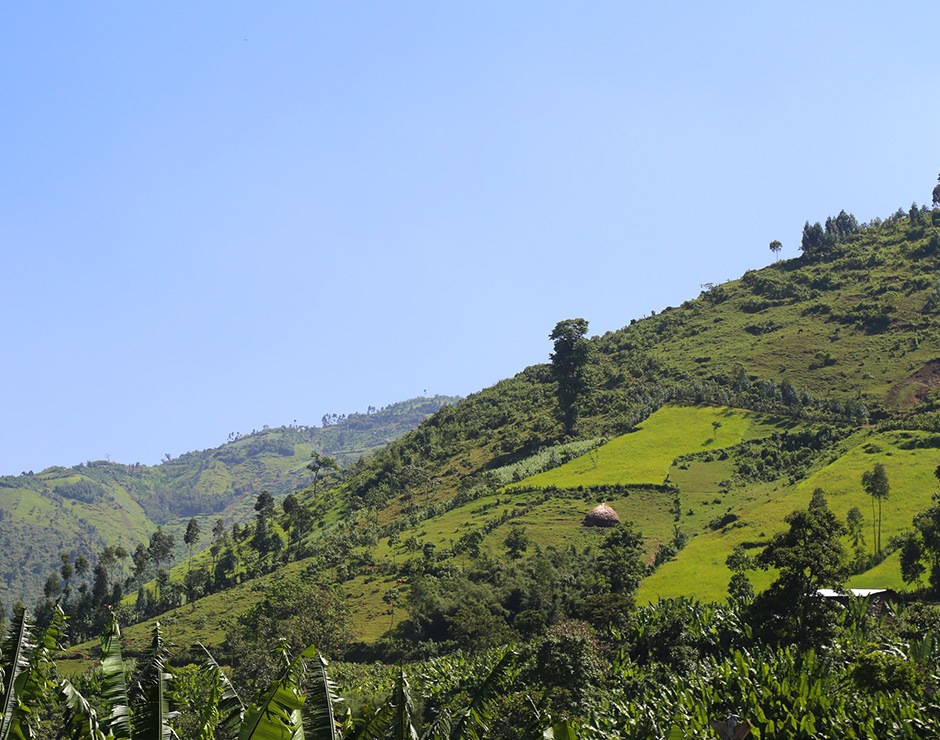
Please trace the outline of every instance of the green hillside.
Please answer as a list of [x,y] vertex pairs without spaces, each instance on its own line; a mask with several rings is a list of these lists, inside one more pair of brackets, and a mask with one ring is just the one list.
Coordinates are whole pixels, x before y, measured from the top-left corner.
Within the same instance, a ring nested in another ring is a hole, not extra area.
[[122,546],[130,552],[160,525],[177,539],[176,560],[184,558],[183,536],[187,521],[195,516],[206,533],[219,517],[229,524],[251,517],[256,496],[265,489],[277,498],[308,485],[314,474],[306,468],[313,450],[349,463],[372,453],[419,424],[425,417],[457,398],[438,396],[401,402],[370,413],[327,418],[323,427],[293,426],[263,429],[247,435],[231,435],[230,442],[213,449],[190,452],[155,466],[93,461],[70,468],[53,467],[36,474],[0,477],[0,544],[6,554],[0,570],[0,601],[8,605],[19,599],[34,605],[50,572],[58,569],[60,552],[86,556],[91,562],[105,546]]
[[[862,529],[842,538],[855,569],[852,585],[904,588],[895,537],[911,532],[913,516],[930,505],[940,458],[940,329],[935,318],[940,306],[940,212],[901,212],[862,226],[845,213],[805,232],[802,257],[769,265],[602,337],[574,337],[582,363],[576,379],[557,357],[443,408],[367,459],[350,464],[325,487],[298,489],[291,512],[280,507],[218,541],[217,553],[203,552],[191,565],[204,579],[186,606],[169,613],[169,624],[183,635],[224,634],[220,593],[240,610],[261,602],[268,584],[290,578],[323,585],[347,608],[352,656],[363,659],[426,655],[497,635],[524,636],[537,625],[580,614],[618,578],[610,565],[608,532],[582,526],[586,511],[605,501],[641,534],[643,578],[635,597],[643,604],[667,597],[724,600],[731,575],[725,561],[737,546],[753,557],[786,526],[787,514],[807,507],[817,487],[843,522],[851,509],[858,509]],[[892,492],[875,513],[861,477],[878,463],[884,466]],[[756,571],[749,575],[758,591],[772,581],[775,573]],[[185,562],[170,571],[169,582],[182,583],[191,567]],[[123,604],[129,616],[142,613],[131,597]],[[879,516],[884,553],[874,551]],[[254,516],[251,497],[243,498],[243,514]]]

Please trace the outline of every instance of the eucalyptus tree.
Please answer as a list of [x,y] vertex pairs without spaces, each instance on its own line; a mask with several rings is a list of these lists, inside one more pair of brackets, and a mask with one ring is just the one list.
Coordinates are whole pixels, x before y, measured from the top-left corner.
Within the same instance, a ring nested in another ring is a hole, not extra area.
[[862,474],[862,485],[867,494],[872,496],[873,520],[875,520],[875,501],[878,505],[877,520],[873,521],[875,542],[874,543],[876,553],[880,555],[882,551],[881,542],[882,510],[882,502],[889,497],[890,486],[886,472],[882,463],[876,463],[873,469]]
[[189,520],[184,536],[184,543],[187,547],[189,551],[189,569],[191,569],[194,549],[200,537],[200,528],[197,519],[194,517]]
[[314,451],[311,455],[312,460],[306,467],[314,472],[314,479],[312,485],[313,495],[316,495],[317,484],[321,471],[337,470],[339,466],[335,458],[324,455]]

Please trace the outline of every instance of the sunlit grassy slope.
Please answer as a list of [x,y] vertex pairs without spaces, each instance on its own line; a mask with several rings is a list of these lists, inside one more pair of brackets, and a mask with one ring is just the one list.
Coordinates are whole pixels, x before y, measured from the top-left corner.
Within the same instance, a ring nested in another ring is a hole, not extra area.
[[[792,426],[793,421],[775,419],[751,412],[724,407],[684,406],[663,407],[641,424],[635,432],[617,437],[593,452],[578,458],[558,468],[531,477],[509,487],[555,487],[566,488],[612,484],[660,484],[665,483],[673,461],[678,455],[733,446],[746,439],[759,438]],[[716,422],[722,426],[712,426]]]
[[[637,431],[613,440],[599,448],[597,457],[585,456],[421,523],[416,530],[402,533],[402,542],[411,533],[421,542],[448,548],[463,534],[506,512],[529,508],[511,521],[525,526],[533,543],[541,546],[591,543],[603,536],[603,531],[582,527],[583,517],[601,498],[553,497],[540,504],[531,486],[567,488],[620,483],[659,484],[666,478],[679,487],[682,511],[678,525],[692,538],[676,559],[660,568],[642,584],[637,598],[642,602],[683,595],[706,601],[724,598],[730,574],[723,562],[737,543],[748,542],[757,547],[785,526],[784,517],[794,509],[806,506],[816,486],[825,489],[834,512],[843,519],[850,508],[858,505],[866,515],[868,545],[872,538],[870,501],[860,487],[861,474],[879,461],[886,465],[893,493],[883,507],[883,541],[909,527],[913,514],[928,505],[932,489],[932,472],[940,461],[940,450],[932,447],[934,435],[913,432],[857,433],[795,486],[780,481],[724,488],[718,484],[732,478],[731,461],[693,462],[682,467],[671,464],[680,455],[730,446],[744,440],[761,438],[795,427],[795,422],[736,409],[676,405],[659,409]],[[671,494],[660,490],[639,488],[606,500],[620,515],[644,535],[648,555],[673,536],[675,523]],[[355,622],[361,639],[378,638],[399,615],[386,615],[380,596],[397,585],[395,578],[375,579],[360,577],[343,585],[357,615]],[[902,587],[896,555],[874,570],[853,579],[850,585]],[[408,555],[402,543],[391,547],[383,539],[375,553],[376,561],[403,562]],[[739,527],[714,531],[707,525],[728,510],[739,515]],[[506,527],[499,527],[487,536],[483,547],[494,553],[501,549]],[[768,586],[773,574],[757,572],[752,578],[757,588]],[[711,421],[722,421],[715,440]]]
[[[861,486],[861,475],[879,462],[884,465],[891,485],[890,497],[882,505],[882,545],[886,546],[890,538],[910,528],[913,516],[928,507],[937,483],[932,473],[940,462],[937,435],[906,431],[867,434],[862,432],[848,439],[834,459],[825,460],[807,477],[793,485],[784,485],[782,481],[742,487],[729,492],[708,516],[699,517],[698,527],[693,528],[686,523],[696,519],[695,508],[705,508],[701,497],[711,492],[704,491],[683,508],[683,526],[689,527],[693,538],[675,560],[665,565],[643,582],[639,594],[641,602],[653,601],[660,597],[693,596],[703,601],[720,599],[725,596],[730,573],[723,563],[734,547],[741,543],[757,547],[786,526],[783,518],[794,509],[806,507],[815,488],[822,488],[834,513],[844,521],[849,508],[857,507],[864,513],[866,522],[866,546],[870,552],[874,540],[872,502]],[[868,572],[852,577],[849,586],[903,588],[896,555]],[[701,521],[727,510],[740,516],[734,527],[716,531],[701,526]],[[758,588],[770,583],[772,574],[758,573],[752,579]]]

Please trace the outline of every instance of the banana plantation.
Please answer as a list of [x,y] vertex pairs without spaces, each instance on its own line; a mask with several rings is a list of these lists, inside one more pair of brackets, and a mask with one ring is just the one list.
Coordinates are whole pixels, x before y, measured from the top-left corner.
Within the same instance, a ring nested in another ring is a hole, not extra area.
[[600,635],[581,622],[564,622],[533,643],[472,653],[460,652],[407,665],[328,663],[312,645],[299,652],[283,641],[270,646],[280,665],[279,676],[251,696],[242,696],[217,661],[203,647],[204,661],[176,667],[159,626],[154,627],[150,649],[138,659],[122,658],[119,624],[113,617],[101,637],[97,668],[73,680],[58,673],[55,658],[67,624],[60,610],[45,629],[32,625],[24,608],[16,608],[2,647],[2,721],[0,739],[165,740],[176,737],[198,740],[446,740],[490,738],[641,739],[714,738],[714,721],[734,714],[758,738],[940,738],[940,615],[919,603],[874,614],[866,600],[852,600],[833,615],[831,640],[819,647],[777,644],[754,637],[741,603],[704,605],[680,598],[640,608]]

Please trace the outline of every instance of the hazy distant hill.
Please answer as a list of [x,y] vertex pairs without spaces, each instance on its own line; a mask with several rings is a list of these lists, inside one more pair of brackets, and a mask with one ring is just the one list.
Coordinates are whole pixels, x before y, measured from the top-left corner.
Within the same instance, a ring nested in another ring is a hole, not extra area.
[[304,487],[314,476],[306,467],[313,451],[333,456],[344,464],[370,454],[413,428],[441,406],[460,400],[453,397],[415,398],[370,412],[325,418],[326,427],[291,426],[266,429],[235,437],[221,447],[188,453],[154,466],[97,461],[69,468],[51,467],[37,474],[0,477],[0,546],[5,554],[0,569],[0,597],[6,606],[19,599],[32,606],[49,574],[56,569],[60,552],[85,555],[91,562],[104,545],[122,545],[130,551],[159,525],[177,536],[179,556],[183,555],[182,532],[189,517],[200,517],[207,532],[217,517],[230,524],[247,516],[258,494],[265,489],[276,497]]

